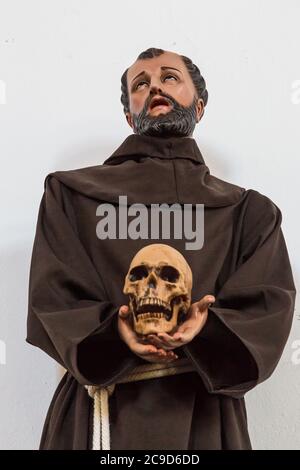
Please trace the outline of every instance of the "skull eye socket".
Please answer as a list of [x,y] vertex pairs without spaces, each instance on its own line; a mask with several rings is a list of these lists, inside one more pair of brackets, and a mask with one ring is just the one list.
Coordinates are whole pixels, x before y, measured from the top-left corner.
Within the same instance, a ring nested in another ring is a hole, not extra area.
[[160,278],[168,282],[174,283],[178,281],[180,275],[177,269],[171,266],[163,266],[160,272]]
[[132,282],[139,280],[148,276],[148,270],[146,266],[141,266],[143,265],[135,267],[130,271],[129,278],[129,280]]

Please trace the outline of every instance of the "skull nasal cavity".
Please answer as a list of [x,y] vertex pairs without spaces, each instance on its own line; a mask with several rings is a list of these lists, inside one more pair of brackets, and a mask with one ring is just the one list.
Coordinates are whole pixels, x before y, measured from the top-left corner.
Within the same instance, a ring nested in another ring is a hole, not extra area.
[[156,277],[152,274],[154,273],[151,273],[148,280],[148,284],[147,282],[149,288],[156,288],[157,284]]

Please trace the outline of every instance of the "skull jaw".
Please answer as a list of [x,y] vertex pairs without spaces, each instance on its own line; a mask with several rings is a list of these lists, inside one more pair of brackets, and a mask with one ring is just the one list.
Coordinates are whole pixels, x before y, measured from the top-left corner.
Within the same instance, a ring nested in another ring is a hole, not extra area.
[[171,333],[175,330],[177,326],[178,316],[179,311],[182,306],[181,304],[174,305],[171,319],[168,321],[165,317],[161,318],[150,317],[147,319],[136,319],[135,315],[132,313],[134,329],[138,335],[144,335],[162,333]]

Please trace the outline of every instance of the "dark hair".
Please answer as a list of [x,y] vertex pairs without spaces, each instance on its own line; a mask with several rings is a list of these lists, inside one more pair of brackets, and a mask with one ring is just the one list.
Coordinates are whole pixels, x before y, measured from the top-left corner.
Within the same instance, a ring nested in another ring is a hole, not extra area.
[[[183,55],[179,55],[185,64],[188,71],[192,79],[198,95],[198,98],[202,98],[205,106],[206,106],[208,99],[208,93],[206,88],[206,84],[204,79],[200,72],[199,68],[187,57]],[[127,79],[127,75],[128,67],[123,74],[121,78],[121,102],[123,105],[124,114],[130,111],[129,106],[128,90]],[[166,52],[162,49],[154,48],[149,48],[138,55],[137,60],[149,59],[160,55]]]

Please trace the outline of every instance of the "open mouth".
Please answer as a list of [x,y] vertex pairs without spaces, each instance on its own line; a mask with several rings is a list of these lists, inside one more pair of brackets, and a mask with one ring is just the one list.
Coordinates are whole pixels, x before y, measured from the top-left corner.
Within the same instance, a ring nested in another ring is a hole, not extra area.
[[172,104],[165,98],[154,98],[151,102],[149,108],[150,110],[168,107],[172,106]]
[[139,304],[137,306],[134,298],[133,301],[134,313],[136,320],[143,319],[143,320],[148,319],[156,319],[165,318],[168,322],[172,317],[172,309],[170,305],[163,301],[157,298],[146,297],[140,300]]

